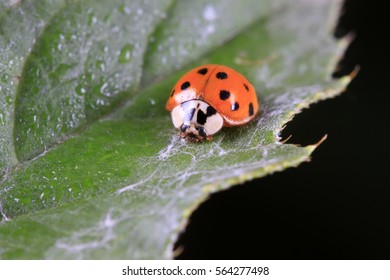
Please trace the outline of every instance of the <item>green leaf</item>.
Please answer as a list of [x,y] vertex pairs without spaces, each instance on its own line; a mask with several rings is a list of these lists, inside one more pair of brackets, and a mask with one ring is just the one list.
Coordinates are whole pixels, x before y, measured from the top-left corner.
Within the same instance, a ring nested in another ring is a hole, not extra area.
[[14,101],[22,70],[24,63],[32,48],[34,43],[43,31],[44,25],[62,5],[64,1],[41,1],[42,5],[35,6],[26,2],[24,7],[20,7],[15,1],[0,1],[0,85],[0,175],[4,176],[18,163],[13,142],[14,118]]
[[[112,3],[105,1],[47,1],[48,7],[28,0],[13,6],[6,1],[0,2],[7,9],[0,14],[0,78],[1,165],[3,177],[0,187],[0,209],[4,221],[0,228],[0,257],[8,259],[52,258],[135,259],[173,258],[172,247],[179,231],[183,229],[189,215],[210,193],[296,165],[308,159],[316,145],[302,147],[281,143],[278,135],[284,124],[303,108],[316,101],[334,96],[344,88],[348,80],[330,80],[329,74],[342,47],[330,37],[329,16],[335,14],[337,1],[260,1],[254,0],[238,1],[124,1]],[[207,63],[226,64],[244,74],[255,85],[261,105],[261,115],[252,123],[242,127],[224,129],[210,142],[193,145],[180,140],[164,107],[171,88],[179,77],[194,66]]]

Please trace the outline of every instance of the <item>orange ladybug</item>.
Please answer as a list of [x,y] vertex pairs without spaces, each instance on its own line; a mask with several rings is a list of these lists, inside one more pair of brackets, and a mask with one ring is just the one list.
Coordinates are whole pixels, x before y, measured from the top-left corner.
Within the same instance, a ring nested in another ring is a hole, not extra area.
[[166,104],[166,109],[171,112],[172,121],[175,127],[180,130],[180,136],[191,142],[195,142],[207,140],[211,140],[213,135],[219,131],[224,126],[238,126],[246,124],[254,119],[259,110],[259,102],[254,88],[244,76],[231,68],[221,65],[210,64],[197,67],[190,71],[180,78],[174,87]]

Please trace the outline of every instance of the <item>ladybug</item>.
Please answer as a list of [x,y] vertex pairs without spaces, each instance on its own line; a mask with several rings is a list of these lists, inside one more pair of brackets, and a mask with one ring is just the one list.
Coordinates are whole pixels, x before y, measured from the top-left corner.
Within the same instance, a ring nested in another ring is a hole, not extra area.
[[223,65],[210,64],[197,67],[182,76],[175,85],[166,104],[166,109],[171,112],[172,121],[174,126],[180,130],[180,136],[190,142],[197,142],[212,139],[212,135],[216,134],[223,127],[236,126],[245,125],[254,119],[259,110],[259,104],[255,90],[245,77],[233,69]]

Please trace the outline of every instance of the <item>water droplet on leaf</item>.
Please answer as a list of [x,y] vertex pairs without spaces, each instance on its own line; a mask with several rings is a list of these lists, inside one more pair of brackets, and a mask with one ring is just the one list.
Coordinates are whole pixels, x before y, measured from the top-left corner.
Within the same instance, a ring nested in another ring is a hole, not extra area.
[[130,62],[132,58],[133,46],[130,44],[126,44],[121,50],[120,54],[119,55],[119,63],[124,64],[124,63],[128,63]]

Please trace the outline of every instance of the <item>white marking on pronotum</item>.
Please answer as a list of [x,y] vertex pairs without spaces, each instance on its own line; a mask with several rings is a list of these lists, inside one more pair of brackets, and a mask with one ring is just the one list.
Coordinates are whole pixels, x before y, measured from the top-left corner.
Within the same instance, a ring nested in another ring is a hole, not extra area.
[[[173,123],[176,128],[181,129],[185,126],[185,130],[181,130],[187,134],[201,135],[198,131],[199,128],[203,128],[207,136],[208,135],[213,135],[219,131],[223,127],[224,121],[221,115],[213,108],[207,103],[203,101],[199,100],[190,100],[180,104],[173,109],[171,113]],[[200,120],[199,116],[200,113],[203,113],[204,119]],[[209,109],[214,110],[209,114]]]

